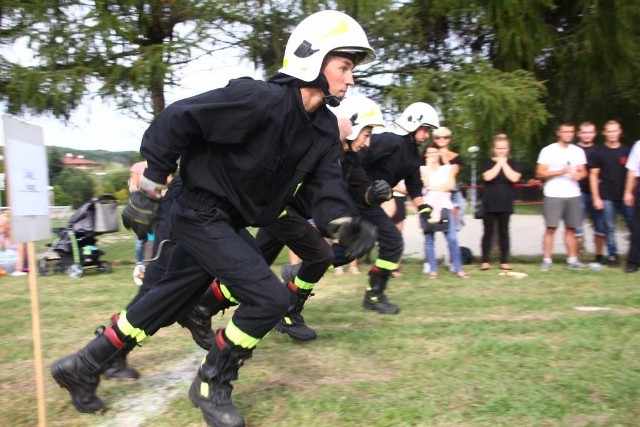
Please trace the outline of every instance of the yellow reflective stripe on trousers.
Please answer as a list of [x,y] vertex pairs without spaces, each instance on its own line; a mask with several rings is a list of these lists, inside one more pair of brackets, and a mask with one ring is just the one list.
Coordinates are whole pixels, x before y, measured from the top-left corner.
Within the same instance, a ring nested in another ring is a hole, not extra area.
[[379,268],[389,270],[394,270],[398,268],[398,263],[387,261],[380,259],[376,259],[375,263],[374,265]]
[[305,290],[312,290],[315,285],[315,283],[307,282],[300,279],[296,276],[294,280],[294,284],[299,288]]
[[234,303],[239,304],[239,302],[233,297],[228,288],[224,284],[220,283],[220,290],[226,299]]
[[126,336],[135,339],[138,344],[148,337],[144,331],[138,328],[133,327],[127,319],[126,316],[126,310],[122,310],[120,314],[119,319],[117,323],[118,329]]
[[224,331],[225,335],[229,341],[236,345],[244,348],[251,349],[255,347],[259,343],[260,339],[251,336],[240,330],[233,322],[233,320],[230,320]]

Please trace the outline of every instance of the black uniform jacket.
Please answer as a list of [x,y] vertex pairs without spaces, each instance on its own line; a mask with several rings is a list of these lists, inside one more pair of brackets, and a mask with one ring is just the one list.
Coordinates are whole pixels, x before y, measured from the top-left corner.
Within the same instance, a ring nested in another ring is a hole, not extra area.
[[171,104],[156,117],[144,135],[140,152],[149,163],[144,176],[155,182],[162,182],[169,173],[174,171],[178,157],[185,190],[208,195],[235,210],[233,217],[240,217],[244,223],[236,226],[263,226],[272,223],[283,210],[299,183],[304,180],[313,195],[314,212],[319,213],[317,220],[321,226],[338,217],[354,216],[342,180],[339,158],[341,152],[336,118],[324,105],[311,115],[304,110],[299,89],[278,84],[243,78],[230,81],[226,87],[214,90]]
[[[343,183],[352,200],[361,205],[368,205],[365,199],[366,192],[372,184],[361,165],[357,153],[348,150],[341,155],[341,160]],[[312,190],[304,184],[290,203],[288,209],[292,208],[298,213],[306,218],[313,218],[317,222],[313,211],[312,200]]]
[[423,185],[420,176],[421,158],[417,146],[411,139],[409,135],[402,136],[389,132],[372,135],[370,146],[359,152],[362,165],[371,180],[383,179],[393,187],[400,181],[404,179],[408,194],[412,199],[422,196],[422,189]]

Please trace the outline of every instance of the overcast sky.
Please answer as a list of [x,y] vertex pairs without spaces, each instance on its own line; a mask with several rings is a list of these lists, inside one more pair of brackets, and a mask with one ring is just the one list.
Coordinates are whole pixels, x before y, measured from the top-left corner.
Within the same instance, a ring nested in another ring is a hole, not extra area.
[[[73,113],[69,122],[65,125],[62,120],[41,116],[22,116],[17,118],[42,127],[45,145],[52,146],[66,147],[83,150],[138,151],[142,135],[148,125],[143,120],[134,118],[118,112],[113,106],[99,100],[95,100],[86,103]],[[242,61],[227,53],[215,58],[215,65],[210,57],[194,61],[185,67],[179,74],[179,81],[183,87],[169,89],[166,94],[167,104],[214,88],[226,85],[230,79],[245,76],[250,76],[258,79],[262,78],[261,70],[257,70],[247,61]]]

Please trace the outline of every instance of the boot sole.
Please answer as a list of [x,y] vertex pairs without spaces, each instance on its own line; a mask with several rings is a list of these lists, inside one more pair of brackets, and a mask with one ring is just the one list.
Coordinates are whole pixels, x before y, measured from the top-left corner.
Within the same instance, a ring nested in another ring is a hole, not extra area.
[[377,307],[369,305],[366,302],[362,304],[363,308],[372,311],[374,311],[380,314],[398,314],[400,311],[399,307],[395,310],[382,310],[377,308]]
[[291,334],[287,329],[279,324],[277,324],[274,328],[275,330],[279,332],[287,335],[294,340],[297,341],[303,342],[315,340],[317,338],[317,334],[312,337],[302,337],[295,335]]
[[67,380],[66,375],[63,369],[57,363],[51,366],[51,373],[54,379],[59,386],[64,389],[69,393],[71,397],[71,401],[73,405],[79,412],[84,413],[98,414],[101,415],[106,412],[106,408],[100,399],[96,395],[96,398],[103,407],[96,409],[89,408],[75,400],[71,391],[73,387],[73,382]]

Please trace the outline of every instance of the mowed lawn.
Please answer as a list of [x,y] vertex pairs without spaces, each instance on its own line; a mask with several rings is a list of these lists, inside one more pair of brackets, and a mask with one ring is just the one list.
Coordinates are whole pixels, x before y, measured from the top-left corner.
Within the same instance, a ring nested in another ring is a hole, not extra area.
[[[307,304],[305,319],[318,331],[318,340],[299,344],[274,331],[265,338],[241,370],[232,398],[252,426],[640,426],[640,276],[605,267],[600,272],[567,270],[558,263],[550,273],[539,272],[539,258],[513,260],[513,269],[530,274],[526,279],[501,278],[496,270],[480,272],[477,265],[465,268],[473,277],[465,281],[441,270],[439,279],[431,280],[421,272],[422,260],[404,260],[402,276],[391,281],[387,295],[402,308],[398,316],[382,316],[360,308],[367,275],[326,275]],[[93,330],[126,305],[138,289],[132,282],[133,236],[125,231],[103,236],[98,245],[107,253],[103,259],[115,261],[113,274],[101,274],[91,270],[78,280],[60,274],[38,278],[48,426],[133,425],[178,427],[204,425],[200,410],[192,407],[186,394],[204,352],[192,342],[188,332],[176,325],[162,330],[130,355],[130,363],[143,374],[138,382],[102,381],[98,393],[110,408],[103,416],[80,414],[71,405],[67,392],[59,388],[48,374],[51,362],[81,348],[93,335]],[[36,388],[28,279],[24,277],[0,277],[0,385],[0,424],[4,426],[37,426]],[[223,326],[233,314],[231,310],[214,318],[214,325]],[[42,241],[36,249],[43,253]]]

